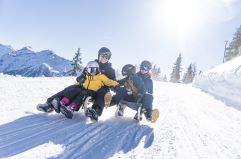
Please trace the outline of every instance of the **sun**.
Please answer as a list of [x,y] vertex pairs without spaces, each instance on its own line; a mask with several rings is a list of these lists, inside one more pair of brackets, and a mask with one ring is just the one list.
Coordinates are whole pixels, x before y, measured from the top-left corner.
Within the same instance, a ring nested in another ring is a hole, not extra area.
[[154,10],[154,15],[156,20],[158,24],[158,27],[165,28],[166,31],[169,32],[177,37],[182,38],[186,37],[189,35],[199,27],[201,26],[203,22],[203,17],[202,19],[203,12],[201,6],[198,1],[199,0],[159,0],[157,5],[155,3]]

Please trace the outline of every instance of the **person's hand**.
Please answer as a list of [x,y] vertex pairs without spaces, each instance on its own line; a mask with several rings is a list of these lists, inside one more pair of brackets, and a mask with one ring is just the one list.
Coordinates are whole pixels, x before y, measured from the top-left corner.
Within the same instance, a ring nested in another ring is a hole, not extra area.
[[118,91],[119,87],[120,86],[117,86],[109,88],[114,92],[116,93]]
[[81,85],[78,81],[74,84],[77,85]]
[[80,83],[81,85],[85,80],[85,76],[80,76],[76,78],[76,81]]

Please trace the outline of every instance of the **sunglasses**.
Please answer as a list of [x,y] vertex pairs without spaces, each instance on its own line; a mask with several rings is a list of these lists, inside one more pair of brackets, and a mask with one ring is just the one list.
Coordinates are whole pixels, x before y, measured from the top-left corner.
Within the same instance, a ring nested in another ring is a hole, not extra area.
[[105,58],[105,59],[109,60],[109,57],[104,55],[100,55],[101,58]]
[[92,75],[95,75],[97,73],[98,69],[97,67],[88,67],[87,70],[88,73]]
[[100,56],[103,58],[110,59],[111,55],[111,52],[103,52],[105,53],[101,53]]

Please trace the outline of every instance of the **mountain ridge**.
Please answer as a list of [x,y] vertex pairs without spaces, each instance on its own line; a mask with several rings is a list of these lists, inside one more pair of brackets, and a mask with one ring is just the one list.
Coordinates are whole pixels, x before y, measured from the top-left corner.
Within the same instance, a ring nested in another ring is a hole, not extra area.
[[11,46],[8,46],[0,44],[0,73],[2,73],[12,75],[19,75],[29,77],[38,77],[43,76],[47,77],[58,76],[68,76],[67,72],[71,70],[72,66],[71,65],[71,61],[57,55],[54,51],[50,50],[44,50],[37,52],[33,51],[32,47],[30,46],[23,47],[23,48],[18,50],[14,50]]

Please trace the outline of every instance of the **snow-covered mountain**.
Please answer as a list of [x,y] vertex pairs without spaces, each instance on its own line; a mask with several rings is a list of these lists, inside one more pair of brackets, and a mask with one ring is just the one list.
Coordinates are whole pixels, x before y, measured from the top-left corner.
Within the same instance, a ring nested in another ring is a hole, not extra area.
[[204,73],[195,79],[194,85],[206,90],[209,89],[223,97],[229,94],[229,90],[234,89],[233,94],[233,98],[228,99],[224,102],[218,98],[190,85],[161,82],[154,81],[154,98],[153,107],[159,109],[160,113],[160,117],[155,124],[149,123],[144,119],[138,124],[132,119],[136,112],[128,108],[125,109],[124,117],[117,118],[113,116],[117,107],[114,106],[104,110],[97,123],[92,123],[86,118],[82,109],[74,113],[73,119],[66,119],[62,114],[52,113],[47,114],[36,110],[36,104],[45,102],[48,97],[68,86],[75,82],[75,77],[55,77],[47,78],[41,77],[35,78],[17,77],[0,74],[0,91],[1,89],[0,101],[5,102],[0,108],[0,158],[17,159],[29,158],[34,159],[60,158],[63,159],[104,159],[108,158],[117,159],[126,159],[131,158],[140,159],[164,159],[168,158],[177,159],[241,159],[241,111],[233,108],[235,106],[226,102],[235,100],[237,104],[241,105],[239,93],[241,92],[239,68],[240,62],[234,60],[229,63],[223,65]]
[[2,55],[0,58],[0,72],[11,75],[20,75],[30,77],[47,76],[45,77],[58,76],[64,76],[66,72],[70,70],[71,68],[71,61],[65,59],[56,55],[53,51],[47,50],[42,51],[38,52],[34,52],[31,47],[25,47],[19,50],[14,51],[11,47],[8,47],[1,45],[3,47],[0,47]]
[[10,46],[8,46],[0,44],[0,59],[2,55],[7,54],[8,54],[14,51],[14,49]]
[[241,56],[230,61],[218,66],[199,75],[194,79],[193,86],[200,88],[206,92],[207,92],[213,95],[217,98],[220,99],[225,102],[229,105],[238,109],[241,110],[241,60]]

